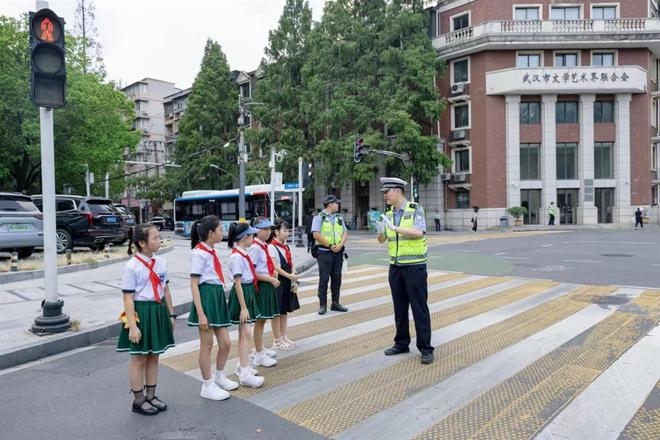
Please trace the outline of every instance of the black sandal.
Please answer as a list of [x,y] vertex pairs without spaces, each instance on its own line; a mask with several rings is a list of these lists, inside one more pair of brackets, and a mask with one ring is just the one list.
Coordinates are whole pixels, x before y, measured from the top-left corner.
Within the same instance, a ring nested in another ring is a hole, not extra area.
[[[157,407],[153,406],[150,402],[145,399],[141,402],[134,401],[132,405],[132,410],[133,412],[147,416],[155,415],[160,412]],[[145,408],[145,404],[147,405]]]
[[145,399],[145,401],[152,405],[155,408],[159,411],[163,411],[167,410],[167,404],[166,404],[160,400],[157,396],[155,396],[151,399]]

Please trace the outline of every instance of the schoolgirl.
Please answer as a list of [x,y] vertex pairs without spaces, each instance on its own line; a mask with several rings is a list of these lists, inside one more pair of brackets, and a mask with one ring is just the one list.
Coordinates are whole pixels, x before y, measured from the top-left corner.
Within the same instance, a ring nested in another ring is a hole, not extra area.
[[[167,409],[167,405],[155,395],[159,363],[159,355],[174,345],[173,329],[176,317],[174,313],[168,282],[166,263],[164,259],[153,255],[160,247],[160,236],[153,224],[139,224],[132,228],[129,237],[128,254],[134,256],[126,263],[121,283],[121,289],[123,293],[124,311],[120,317],[123,323],[118,341],[117,351],[131,354],[129,366],[129,382],[134,398],[131,411],[144,415],[154,415]],[[133,254],[133,246],[137,247],[137,253]]]
[[[224,370],[231,346],[231,342],[227,327],[231,326],[224,288],[225,282],[222,266],[213,245],[222,241],[223,235],[222,224],[217,216],[209,215],[193,223],[191,230],[191,287],[193,302],[188,320],[188,325],[198,327],[200,340],[199,365],[203,381],[200,397],[212,400],[226,400],[229,396],[229,392],[239,387],[238,383],[230,379],[224,374]],[[214,334],[218,344],[215,377],[212,377],[210,365]]]

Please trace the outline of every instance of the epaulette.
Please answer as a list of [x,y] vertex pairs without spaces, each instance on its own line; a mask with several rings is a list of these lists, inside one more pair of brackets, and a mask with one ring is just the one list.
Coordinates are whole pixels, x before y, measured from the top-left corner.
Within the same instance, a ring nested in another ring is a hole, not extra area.
[[414,203],[410,202],[409,205],[410,208],[417,210],[420,206],[418,203]]

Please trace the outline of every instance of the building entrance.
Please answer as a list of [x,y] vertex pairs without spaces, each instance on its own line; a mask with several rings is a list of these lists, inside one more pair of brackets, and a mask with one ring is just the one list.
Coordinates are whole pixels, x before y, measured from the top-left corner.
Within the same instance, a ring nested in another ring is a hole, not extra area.
[[557,206],[560,212],[560,224],[577,224],[577,217],[578,193],[578,189],[557,189]]
[[535,190],[521,190],[521,206],[527,208],[528,213],[523,218],[525,224],[539,224],[539,211],[541,204],[541,190],[533,189]]
[[614,188],[595,188],[595,204],[597,208],[598,216],[598,223],[613,223],[614,190]]

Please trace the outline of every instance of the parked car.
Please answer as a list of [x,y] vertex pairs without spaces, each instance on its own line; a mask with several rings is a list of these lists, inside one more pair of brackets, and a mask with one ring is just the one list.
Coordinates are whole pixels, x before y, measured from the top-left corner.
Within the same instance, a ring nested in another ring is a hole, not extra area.
[[128,239],[130,229],[137,223],[135,217],[125,205],[119,204],[113,204],[113,207],[122,218],[122,228],[124,231],[124,238],[120,241],[113,244],[119,245],[123,245]]
[[173,231],[174,231],[174,223],[173,219],[169,217],[155,216],[150,221],[150,223],[155,224],[157,228],[159,231],[165,229],[169,229]]
[[[96,197],[87,197],[71,195],[56,195],[57,223],[57,248],[60,253],[78,246],[85,246],[95,250],[101,250],[106,243],[118,243],[125,239],[126,234],[122,226],[122,216],[117,213],[110,200]],[[43,211],[42,196],[38,195],[31,197],[39,209]]]
[[5,252],[11,252],[16,251],[19,258],[27,258],[34,252],[34,248],[43,246],[43,215],[35,205],[29,196],[16,193],[12,193],[0,192],[0,251]]

